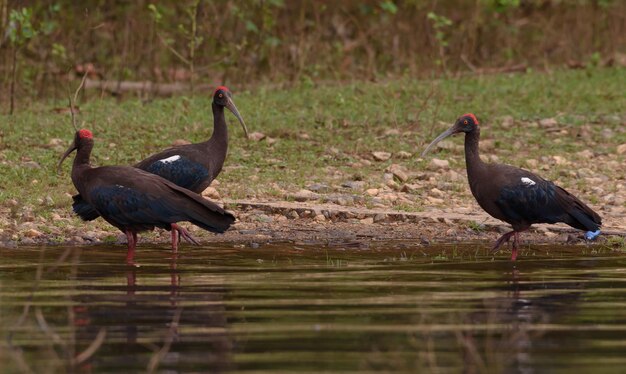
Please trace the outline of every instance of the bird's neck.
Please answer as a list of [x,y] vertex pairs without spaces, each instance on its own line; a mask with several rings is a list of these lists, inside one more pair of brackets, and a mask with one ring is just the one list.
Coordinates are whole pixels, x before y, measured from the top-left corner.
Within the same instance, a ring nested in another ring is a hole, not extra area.
[[480,130],[477,126],[472,132],[466,133],[465,138],[465,154],[468,176],[484,168],[484,164],[479,155],[479,146]]
[[72,180],[76,188],[81,192],[81,183],[82,179],[81,176],[83,172],[87,170],[92,168],[90,161],[90,155],[92,151],[93,147],[93,141],[85,141],[77,150],[77,152],[73,162],[72,171]]
[[215,144],[224,144],[225,147],[228,142],[228,134],[224,111],[224,107],[217,105],[213,102],[212,108],[214,123],[213,133],[209,141],[211,141]]

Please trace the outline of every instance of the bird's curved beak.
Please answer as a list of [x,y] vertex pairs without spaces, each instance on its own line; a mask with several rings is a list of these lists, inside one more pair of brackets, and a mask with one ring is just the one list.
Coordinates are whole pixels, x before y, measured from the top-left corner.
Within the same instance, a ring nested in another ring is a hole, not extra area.
[[421,155],[422,157],[426,155],[436,144],[445,138],[458,132],[460,132],[459,131],[456,125],[455,125],[450,128],[442,133],[433,140],[426,148],[422,153]]
[[241,124],[245,134],[246,138],[248,138],[248,131],[244,121],[234,103],[230,97],[229,96],[226,105],[226,107],[235,115]]
[[57,168],[57,173],[58,175],[61,171],[61,166],[63,162],[73,151],[77,149],[76,141],[74,140],[72,143],[62,156],[58,163]]

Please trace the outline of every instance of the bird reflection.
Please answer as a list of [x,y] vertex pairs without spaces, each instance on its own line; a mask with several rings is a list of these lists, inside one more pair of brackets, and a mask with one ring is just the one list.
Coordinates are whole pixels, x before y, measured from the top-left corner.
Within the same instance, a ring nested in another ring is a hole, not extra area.
[[[177,257],[173,257],[169,264],[169,269],[144,267],[125,267],[115,275],[125,280],[125,285],[106,284],[91,288],[90,292],[78,293],[74,300],[76,304],[74,308],[77,351],[84,350],[95,339],[102,328],[106,328],[106,337],[103,344],[93,356],[78,368],[81,372],[100,371],[132,371],[145,370],[149,371],[174,369],[186,371],[225,371],[231,367],[232,340],[226,331],[227,323],[223,301],[225,291],[222,286],[187,287],[183,286],[183,274],[177,268]],[[92,266],[86,277],[94,277],[94,270]],[[78,272],[78,282],[82,275]],[[104,272],[112,269],[99,269]],[[169,284],[163,284],[165,278]]]
[[[501,372],[533,373],[532,352],[541,340],[543,345],[551,339],[545,326],[576,312],[576,306],[582,294],[578,289],[582,289],[582,283],[571,284],[562,282],[531,282],[523,276],[520,270],[514,268],[503,275],[504,292],[503,296],[484,299],[477,311],[466,315],[464,323],[476,326],[485,326],[485,329],[474,329],[457,332],[457,340],[463,351],[464,372],[469,373],[482,372],[496,368]],[[541,296],[533,296],[537,290],[541,290]],[[567,287],[573,290],[568,292]]]

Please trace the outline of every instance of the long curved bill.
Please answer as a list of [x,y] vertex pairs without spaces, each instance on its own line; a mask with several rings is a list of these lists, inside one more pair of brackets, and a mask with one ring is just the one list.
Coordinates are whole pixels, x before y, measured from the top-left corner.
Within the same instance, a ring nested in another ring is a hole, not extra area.
[[244,121],[234,103],[231,98],[228,98],[228,100],[226,104],[226,106],[237,118],[241,124],[245,134],[246,138],[248,138],[248,131]]
[[76,144],[75,139],[70,146],[65,152],[62,156],[58,163],[57,168],[57,173],[60,173],[61,169],[61,166],[63,162],[73,151],[77,149],[77,148]]
[[421,155],[422,157],[426,155],[436,144],[445,138],[456,133],[457,132],[455,126],[453,126],[447,130],[442,133],[430,143],[422,153]]

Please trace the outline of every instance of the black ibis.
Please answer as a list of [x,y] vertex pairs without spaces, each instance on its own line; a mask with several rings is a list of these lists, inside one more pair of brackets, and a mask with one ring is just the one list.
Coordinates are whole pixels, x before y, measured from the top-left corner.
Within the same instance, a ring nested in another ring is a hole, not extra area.
[[72,168],[71,178],[74,185],[85,201],[89,205],[108,222],[125,233],[128,241],[127,263],[133,262],[138,232],[152,230],[156,227],[172,231],[172,251],[177,251],[179,235],[196,245],[198,243],[187,230],[176,224],[181,221],[188,221],[206,230],[217,233],[224,233],[235,220],[233,215],[199,195],[175,184],[159,176],[136,168],[124,166],[114,166],[92,167],[90,163],[90,156],[94,143],[92,133],[85,128],[76,132],[74,141],[59,161],[58,168],[71,152],[77,151]]
[[493,248],[493,252],[497,251],[503,243],[508,241],[513,235],[512,261],[516,260],[519,241],[519,233],[527,230],[534,223],[552,223],[563,222],[574,228],[586,231],[585,239],[594,240],[600,233],[601,217],[579,199],[562,188],[528,171],[508,165],[484,163],[479,156],[479,142],[480,132],[478,120],[474,114],[465,114],[458,118],[452,127],[442,133],[429,144],[422,154],[423,156],[436,144],[448,136],[458,133],[465,133],[465,156],[468,179],[471,191],[480,206],[490,215],[512,225],[513,230],[502,235],[496,242]]
[[[178,185],[194,192],[200,193],[209,186],[221,171],[227,154],[228,142],[228,132],[223,108],[228,108],[239,121],[243,128],[246,138],[248,137],[248,131],[244,121],[234,103],[230,90],[224,86],[219,86],[214,93],[212,105],[214,124],[212,136],[205,142],[172,147],[151,156],[136,164],[135,167],[160,176]],[[74,201],[73,210],[85,220],[92,220],[98,217],[97,212],[78,195],[73,196]]]

